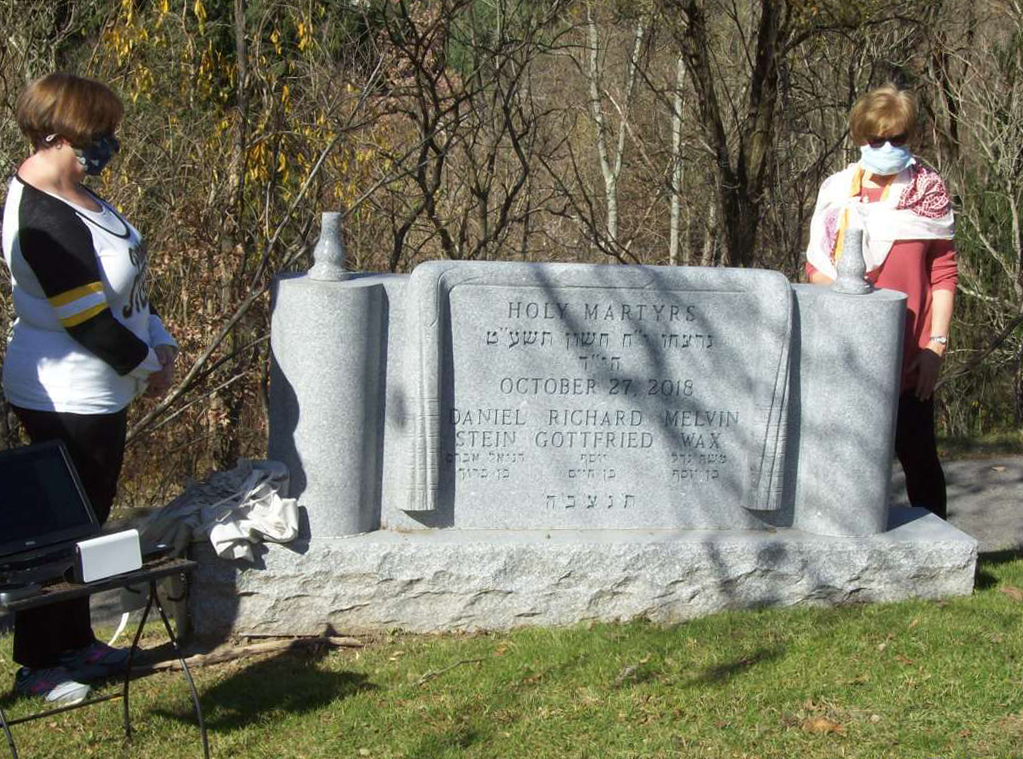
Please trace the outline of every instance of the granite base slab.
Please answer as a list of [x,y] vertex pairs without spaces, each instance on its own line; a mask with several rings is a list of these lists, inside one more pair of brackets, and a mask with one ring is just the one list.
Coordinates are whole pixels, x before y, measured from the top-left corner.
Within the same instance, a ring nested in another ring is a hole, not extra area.
[[351,633],[397,629],[420,632],[508,629],[521,626],[563,626],[590,620],[610,621],[644,618],[661,623],[673,623],[723,610],[770,606],[825,605],[967,595],[973,591],[977,541],[922,509],[892,509],[889,531],[875,536],[850,538],[813,535],[791,529],[772,531],[670,531],[666,530],[532,531],[443,530],[412,532],[378,531],[348,538],[316,539],[287,546],[269,545],[258,567],[217,559],[207,547],[195,552],[200,564],[190,596],[193,623],[199,636],[321,634],[327,625],[340,632]]

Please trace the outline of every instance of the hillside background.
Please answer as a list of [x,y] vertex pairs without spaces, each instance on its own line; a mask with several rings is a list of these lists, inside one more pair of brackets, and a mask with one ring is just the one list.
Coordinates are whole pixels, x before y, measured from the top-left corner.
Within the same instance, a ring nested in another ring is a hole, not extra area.
[[[14,121],[15,99],[31,78],[60,69],[109,82],[126,103],[121,155],[94,186],[148,238],[154,302],[182,347],[177,385],[167,399],[135,403],[122,504],[164,499],[186,479],[265,453],[270,283],[278,272],[308,269],[322,211],[342,211],[350,269],[404,273],[429,258],[762,267],[799,279],[810,216],[821,179],[859,156],[846,133],[846,114],[859,94],[889,80],[917,91],[922,108],[917,156],[944,176],[956,200],[960,275],[957,315],[938,405],[940,429],[961,438],[1020,428],[1023,417],[1023,229],[1023,4],[1017,0],[662,0],[631,2],[597,0],[0,0],[0,166],[12,176],[28,148]],[[0,413],[0,446],[18,444],[18,427],[9,413]],[[13,317],[9,286],[0,285],[0,328],[6,334]]]

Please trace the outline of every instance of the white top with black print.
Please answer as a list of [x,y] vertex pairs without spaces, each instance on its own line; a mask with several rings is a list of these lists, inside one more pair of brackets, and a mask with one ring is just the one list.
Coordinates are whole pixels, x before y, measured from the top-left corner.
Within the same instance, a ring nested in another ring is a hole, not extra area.
[[146,247],[138,231],[97,195],[100,211],[89,210],[37,189],[16,176],[10,184],[3,217],[2,242],[4,257],[11,274],[16,319],[3,364],[3,389],[10,404],[28,409],[86,414],[118,412],[145,388],[147,376],[161,368],[152,346],[176,344],[148,303]]

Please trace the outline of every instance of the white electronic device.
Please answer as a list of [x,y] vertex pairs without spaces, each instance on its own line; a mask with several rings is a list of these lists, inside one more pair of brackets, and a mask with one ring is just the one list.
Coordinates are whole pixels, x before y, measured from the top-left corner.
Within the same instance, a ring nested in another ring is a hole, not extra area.
[[81,541],[76,544],[76,558],[74,573],[76,582],[86,583],[139,569],[142,565],[142,558],[138,530],[131,529]]

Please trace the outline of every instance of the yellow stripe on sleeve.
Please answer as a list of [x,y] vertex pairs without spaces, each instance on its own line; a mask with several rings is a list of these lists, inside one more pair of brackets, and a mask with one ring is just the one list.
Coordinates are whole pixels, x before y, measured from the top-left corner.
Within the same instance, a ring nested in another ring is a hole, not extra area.
[[103,302],[81,312],[69,317],[61,319],[61,323],[65,328],[69,328],[75,326],[84,322],[102,312],[108,308],[107,302]]
[[103,286],[101,282],[97,281],[64,292],[47,300],[53,307],[58,308],[90,294],[99,293],[103,293]]

